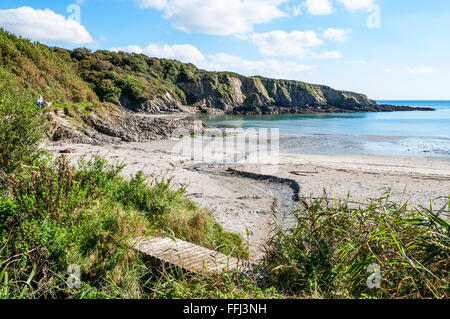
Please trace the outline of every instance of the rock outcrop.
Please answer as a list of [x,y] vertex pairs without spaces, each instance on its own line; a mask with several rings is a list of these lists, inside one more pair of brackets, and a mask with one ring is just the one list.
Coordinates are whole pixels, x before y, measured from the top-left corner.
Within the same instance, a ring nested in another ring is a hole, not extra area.
[[152,100],[148,100],[140,106],[137,110],[137,112],[152,113],[168,113],[189,112],[190,110],[188,107],[183,105],[181,101],[175,98],[168,92]]
[[[278,80],[259,77],[246,77],[231,73],[223,73],[213,74],[209,73],[196,81],[180,82],[176,84],[186,94],[186,99],[177,99],[168,93],[144,103],[137,109],[141,112],[153,113],[170,112],[189,112],[212,113],[245,114],[303,113],[330,112],[370,112],[393,111],[409,111],[417,109],[404,106],[379,105],[365,95],[352,92],[335,90],[327,86],[310,84],[298,81]],[[433,109],[422,108],[418,110],[431,110]]]
[[76,112],[72,110],[67,110],[62,114],[59,112],[50,112],[52,127],[47,130],[48,139],[54,142],[68,142],[78,144],[91,144],[95,145],[114,144],[125,142],[142,142],[168,139],[172,137],[177,137],[184,136],[198,132],[199,129],[203,131],[205,127],[193,127],[197,124],[190,120],[185,119],[165,118],[135,114],[118,108],[114,106],[108,109],[102,109],[98,108],[89,112]]

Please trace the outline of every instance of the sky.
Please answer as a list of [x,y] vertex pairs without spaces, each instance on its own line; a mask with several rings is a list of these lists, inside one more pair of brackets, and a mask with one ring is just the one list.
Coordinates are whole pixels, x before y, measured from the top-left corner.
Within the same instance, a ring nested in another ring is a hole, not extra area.
[[232,71],[246,75],[255,75],[304,81],[367,94],[369,98],[380,100],[450,100],[450,1],[446,0],[66,0],[1,0],[0,5],[0,27],[23,37],[49,45],[67,48],[86,47],[94,50],[109,50],[142,53],[150,56],[169,58],[192,63],[203,69],[214,71]]

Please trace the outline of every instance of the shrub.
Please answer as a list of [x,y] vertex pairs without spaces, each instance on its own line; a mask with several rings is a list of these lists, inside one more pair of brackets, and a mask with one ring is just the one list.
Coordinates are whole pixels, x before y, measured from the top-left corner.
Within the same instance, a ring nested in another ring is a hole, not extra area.
[[[450,257],[450,224],[438,215],[444,211],[445,207],[438,214],[431,209],[408,209],[407,204],[399,205],[388,200],[388,195],[371,203],[368,207],[351,208],[348,202],[337,203],[324,200],[313,200],[309,203],[303,202],[304,209],[295,214],[293,227],[278,228],[275,235],[270,241],[265,262],[270,282],[284,291],[290,293],[319,297],[394,298],[404,297],[411,298],[448,298],[450,294],[449,279]],[[370,265],[380,267],[381,273],[380,289],[370,289],[368,283]]]
[[15,88],[15,79],[0,71],[0,171],[0,179],[2,174],[10,174],[17,170],[21,165],[29,163],[38,156],[38,147],[40,140],[43,136],[43,121],[41,113],[31,97],[23,93],[18,92]]
[[[135,298],[144,296],[148,269],[131,245],[131,240],[151,234],[170,232],[179,238],[212,248],[219,247],[223,252],[244,252],[240,238],[224,232],[211,216],[183,197],[184,189],[173,189],[170,180],[158,181],[150,188],[141,172],[128,181],[120,175],[123,165],[111,165],[98,156],[90,160],[81,159],[77,168],[71,166],[63,155],[58,159],[43,159],[18,174],[9,176],[7,189],[0,196],[0,296],[28,298],[44,297],[48,298],[75,297],[103,298],[110,297]],[[65,283],[67,267],[72,264],[79,265],[82,270],[82,288],[77,291],[70,290]],[[4,276],[14,277],[15,281],[6,280]]]

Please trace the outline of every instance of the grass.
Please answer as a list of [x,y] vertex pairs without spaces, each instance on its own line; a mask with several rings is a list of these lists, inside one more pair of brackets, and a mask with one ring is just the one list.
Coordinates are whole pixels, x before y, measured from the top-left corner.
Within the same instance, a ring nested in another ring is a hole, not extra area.
[[[213,219],[209,212],[200,208],[183,197],[184,189],[173,189],[171,180],[154,181],[150,187],[141,172],[129,181],[120,176],[123,165],[110,165],[104,160],[98,157],[88,161],[81,160],[77,168],[71,167],[65,157],[54,160],[40,160],[34,167],[15,175],[11,175],[5,192],[0,196],[0,244],[0,298],[86,298],[140,298],[150,291],[145,282],[150,270],[140,256],[130,246],[130,240],[143,236],[170,233],[179,238],[236,256],[246,256],[247,252],[240,237],[225,232]],[[83,282],[80,290],[70,290],[66,284],[68,266],[76,264],[82,269]]]
[[[56,159],[45,155],[38,147],[43,131],[43,121],[31,97],[17,91],[17,78],[8,70],[0,74],[0,298],[298,298],[450,298],[450,225],[443,216],[450,208],[450,203],[441,209],[419,207],[411,208],[405,203],[391,203],[388,192],[368,205],[352,205],[347,201],[336,202],[324,199],[305,201],[294,215],[293,227],[276,227],[268,243],[264,261],[245,273],[225,272],[218,274],[184,274],[175,268],[155,268],[130,247],[130,241],[138,237],[156,234],[174,236],[237,257],[245,258],[249,255],[241,237],[224,231],[208,211],[199,207],[184,197],[185,189],[175,187],[172,179],[148,181],[142,172],[128,180],[121,176],[124,165],[111,165],[99,156],[89,160],[81,159],[76,168],[71,166],[64,156]],[[115,64],[144,71],[148,66],[142,63],[143,57],[120,54],[108,56]],[[164,81],[171,81],[179,76],[181,64],[151,59],[146,61],[165,72]],[[0,30],[0,54],[14,50],[13,42],[28,44]],[[81,269],[80,287],[75,289],[66,284],[75,264]],[[60,105],[75,115],[90,108],[89,103]],[[375,273],[367,271],[379,267],[379,288],[373,290],[367,282]],[[91,53],[77,50],[80,61],[85,57],[95,64]],[[189,66],[187,77],[196,82],[194,66]],[[26,45],[27,53],[33,55],[32,45]],[[100,70],[109,65],[97,65]],[[114,107],[109,103],[102,107]],[[57,54],[69,53],[63,50]]]
[[[228,271],[216,274],[184,274],[174,267],[156,267],[130,248],[130,239],[153,234],[173,236],[233,255],[247,256],[242,241],[238,236],[224,232],[207,211],[201,209],[183,197],[184,189],[174,189],[171,179],[156,181],[149,187],[142,172],[128,181],[119,175],[123,165],[111,165],[101,158],[80,162],[77,169],[70,167],[64,157],[55,161],[41,162],[34,168],[12,178],[9,190],[0,197],[1,234],[0,265],[0,298],[7,298],[282,298],[449,298],[450,225],[442,216],[450,207],[444,207],[438,211],[421,207],[414,209],[390,201],[388,193],[368,205],[353,206],[347,201],[338,202],[322,199],[303,201],[302,206],[290,222],[293,227],[277,226],[268,243],[264,260],[247,272]],[[68,268],[73,263],[82,269],[81,289],[69,289],[66,284]],[[380,289],[371,289],[368,285],[370,265],[378,265],[380,269]]]
[[78,103],[66,104],[68,103],[58,104],[54,105],[54,108],[57,109],[73,108],[84,109],[88,109],[94,107],[94,104],[90,102],[86,102],[82,103]]
[[[362,205],[358,208],[352,208],[348,201],[336,202],[325,200],[303,201],[303,209],[295,214],[294,227],[289,229],[277,228],[273,237],[269,243],[268,252],[264,261],[265,269],[269,273],[268,282],[287,294],[294,294],[324,298],[450,298],[449,278],[450,260],[450,225],[442,214],[450,209],[450,204],[437,211],[423,207],[409,209],[407,203],[400,204],[389,201],[389,192],[368,205]],[[371,274],[369,270],[374,267],[381,269],[379,289],[369,289],[368,280]]]

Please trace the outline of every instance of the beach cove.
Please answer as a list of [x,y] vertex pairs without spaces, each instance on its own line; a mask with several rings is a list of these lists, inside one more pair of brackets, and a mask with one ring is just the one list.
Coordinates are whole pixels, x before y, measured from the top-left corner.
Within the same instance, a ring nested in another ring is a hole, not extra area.
[[[209,209],[226,231],[237,233],[249,241],[251,260],[255,261],[263,255],[263,247],[270,234],[273,222],[281,223],[284,216],[297,209],[300,203],[293,200],[294,192],[289,185],[251,178],[229,173],[229,169],[260,175],[271,175],[297,182],[300,188],[299,197],[305,199],[327,197],[334,200],[345,200],[350,196],[351,201],[367,204],[389,191],[391,201],[408,202],[411,206],[423,205],[427,207],[431,205],[437,210],[448,204],[448,191],[450,187],[450,160],[438,158],[342,154],[338,155],[280,153],[279,165],[231,164],[211,164],[195,161],[188,157],[173,151],[181,141],[172,140],[99,146],[74,144],[54,145],[47,147],[55,153],[68,149],[77,150],[67,155],[74,164],[81,156],[101,155],[111,162],[127,164],[122,174],[131,176],[142,170],[151,179],[173,178],[177,186],[186,186],[187,192],[186,197],[194,201],[201,207]],[[193,144],[193,138],[185,137],[184,143]]]

